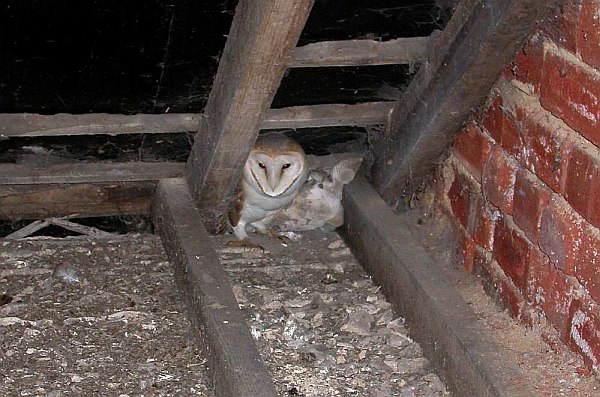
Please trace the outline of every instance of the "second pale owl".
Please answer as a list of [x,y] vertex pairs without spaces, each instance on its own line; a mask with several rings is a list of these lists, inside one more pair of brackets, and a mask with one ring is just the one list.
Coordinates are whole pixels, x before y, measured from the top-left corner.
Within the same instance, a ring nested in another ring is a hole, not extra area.
[[268,233],[269,229],[265,225],[266,221],[278,212],[291,204],[307,177],[308,169],[304,152],[301,146],[292,139],[280,134],[267,134],[259,136],[244,166],[238,194],[229,213],[229,220],[233,228],[235,235],[242,245],[252,246],[247,235],[246,226],[250,225],[262,233]]

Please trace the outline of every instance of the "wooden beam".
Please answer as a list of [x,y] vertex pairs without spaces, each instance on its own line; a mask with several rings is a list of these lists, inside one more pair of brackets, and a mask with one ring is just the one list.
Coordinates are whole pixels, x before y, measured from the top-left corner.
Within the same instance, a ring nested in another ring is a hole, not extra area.
[[400,38],[383,42],[372,40],[329,41],[313,43],[295,48],[288,64],[290,68],[301,67],[359,66],[399,64],[414,64],[422,61],[429,42],[429,37],[413,37],[409,38]]
[[[32,137],[43,136],[73,136],[103,134],[111,135],[144,133],[148,134],[182,132],[196,132],[198,128],[198,121],[202,116],[198,114],[125,115],[112,115],[98,114],[78,115],[64,114],[50,115],[28,114],[0,114],[0,138]],[[361,126],[386,123],[393,106],[393,102],[372,102],[355,104],[332,104],[290,107],[268,110],[262,123],[260,129],[298,128],[337,126]]]
[[523,44],[554,0],[462,0],[445,29],[431,47],[426,61],[422,63],[420,68],[394,110],[389,129],[376,146],[376,157],[371,176],[372,182],[383,197],[390,202],[407,198],[420,188],[452,141],[454,136],[471,114],[484,100],[506,64],[514,58],[514,54]]
[[256,139],[262,122],[283,76],[291,52],[295,46],[315,0],[240,0],[237,5],[231,28],[199,129],[202,139],[196,140],[189,158],[186,176],[194,198],[202,213],[207,228],[213,232],[221,230],[225,223],[223,216],[237,186],[244,163]]
[[269,110],[260,129],[299,128],[321,127],[336,126],[363,126],[381,124],[387,124],[390,115],[394,104],[393,102],[367,102],[369,103],[349,104],[335,104],[289,107]]
[[185,167],[184,163],[135,163],[83,163],[55,165],[45,168],[34,168],[12,164],[0,164],[0,219],[41,219],[79,214],[81,216],[99,216],[148,214],[156,183],[163,178],[182,177]]
[[174,132],[197,131],[199,123],[200,115],[196,114],[143,114],[131,115],[109,114],[62,114],[46,115],[23,113],[15,114],[0,114],[0,138],[7,137],[54,136],[105,134],[111,135],[141,133],[165,133]]
[[149,214],[157,181],[140,181],[136,182],[124,182],[69,184],[21,185],[0,185],[0,220],[45,219],[49,217],[61,217],[75,215],[82,217]]
[[278,395],[270,376],[265,368],[232,290],[227,275],[220,262],[184,179],[168,179],[160,182],[157,192],[153,212],[154,223],[161,238],[167,254],[174,267],[176,283],[185,300],[192,325],[193,334],[197,336],[207,358],[213,381],[216,396],[247,397],[274,397]]
[[74,163],[54,165],[43,168],[36,168],[13,164],[0,164],[0,185],[24,185],[47,184],[67,184],[90,183],[121,182],[148,181],[157,181],[164,178],[180,177],[184,174],[184,163],[164,162],[151,163],[147,162],[131,162],[129,163]]
[[520,370],[518,365],[502,347],[485,335],[485,331],[477,323],[477,316],[414,236],[414,225],[394,214],[369,183],[359,176],[345,188],[343,201],[345,217],[344,233],[357,257],[375,282],[379,284],[396,311],[406,318],[411,334],[420,344],[424,353],[445,381],[453,395],[460,396],[497,397],[527,397],[539,396],[530,386],[528,380]]

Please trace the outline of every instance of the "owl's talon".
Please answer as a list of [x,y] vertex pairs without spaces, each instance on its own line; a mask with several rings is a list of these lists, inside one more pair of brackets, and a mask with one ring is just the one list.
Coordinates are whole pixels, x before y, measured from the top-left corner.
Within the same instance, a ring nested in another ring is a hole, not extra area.
[[266,252],[265,251],[264,247],[261,246],[253,243],[248,239],[242,239],[244,240],[239,240],[229,241],[225,244],[228,246],[233,247],[239,247],[246,248],[250,250],[254,249],[258,249],[262,251],[262,252]]

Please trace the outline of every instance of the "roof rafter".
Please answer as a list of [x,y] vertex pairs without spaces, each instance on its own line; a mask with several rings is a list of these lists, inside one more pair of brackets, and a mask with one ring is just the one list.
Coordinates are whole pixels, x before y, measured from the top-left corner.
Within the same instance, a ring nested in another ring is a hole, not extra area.
[[474,109],[483,102],[505,65],[513,59],[515,53],[522,45],[554,0],[462,0],[459,4],[447,26],[432,45],[429,54],[393,111],[389,128],[376,147],[376,159],[371,176],[371,181],[379,192],[389,203],[412,195],[430,175],[440,157],[449,146],[453,138]]

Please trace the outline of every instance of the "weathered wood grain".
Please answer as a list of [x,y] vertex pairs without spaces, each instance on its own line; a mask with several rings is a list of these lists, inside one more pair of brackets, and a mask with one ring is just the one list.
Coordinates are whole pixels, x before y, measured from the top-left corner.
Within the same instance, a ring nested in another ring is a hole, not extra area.
[[79,214],[82,217],[126,215],[149,214],[152,200],[157,182],[153,181],[140,181],[136,182],[125,182],[66,184],[23,185],[0,185],[0,219],[7,220],[30,219],[44,219],[54,216],[61,217]]
[[157,181],[163,178],[179,177],[183,175],[185,164],[173,162],[159,162],[155,163],[143,162],[130,162],[128,163],[75,163],[51,165],[43,168],[12,164],[0,164],[0,185],[24,185],[47,184],[65,184],[88,183],[149,181]]
[[239,0],[232,25],[199,129],[199,135],[203,138],[196,140],[189,158],[186,176],[194,198],[200,209],[208,229],[213,232],[221,230],[224,225],[224,214],[238,183],[244,163],[256,139],[262,122],[283,76],[290,55],[297,42],[315,0]]
[[378,190],[389,203],[412,195],[432,173],[433,168],[473,110],[483,102],[505,65],[513,59],[515,53],[522,45],[554,0],[462,0],[444,30],[433,43],[427,57],[395,108],[393,112],[389,129],[376,146],[376,159],[370,178]]
[[141,133],[165,133],[174,132],[197,131],[199,123],[200,115],[196,114],[142,114],[132,115],[110,114],[63,114],[45,115],[26,113],[17,113],[13,114],[0,114],[0,137],[17,137],[82,135],[105,134],[111,135]]
[[205,353],[214,384],[215,396],[244,397],[273,397],[278,396],[273,383],[263,364],[232,290],[227,276],[220,262],[184,179],[168,179],[160,182],[157,192],[153,210],[153,219],[166,251],[175,269],[175,277],[178,288],[182,293],[187,304],[194,334],[199,337],[200,345]]
[[327,41],[308,44],[294,49],[287,67],[320,67],[343,66],[356,66],[402,64],[414,64],[422,61],[429,42],[429,37],[413,37],[409,38],[400,38],[383,42],[372,40]]
[[299,128],[338,126],[363,126],[379,124],[386,124],[391,113],[394,103],[392,102],[367,102],[369,103],[349,104],[333,104],[289,107],[269,110],[260,129]]

